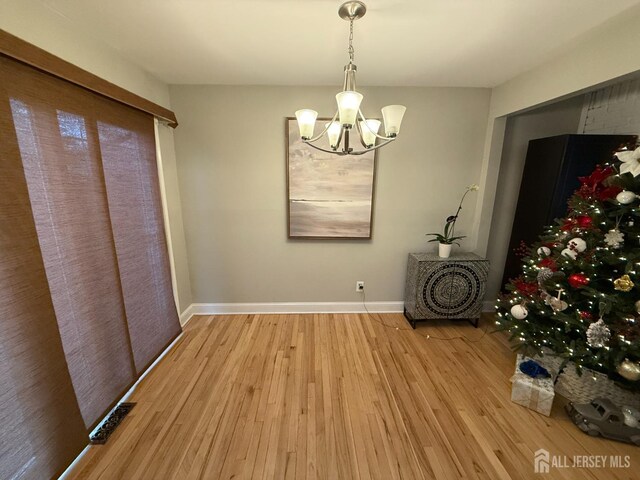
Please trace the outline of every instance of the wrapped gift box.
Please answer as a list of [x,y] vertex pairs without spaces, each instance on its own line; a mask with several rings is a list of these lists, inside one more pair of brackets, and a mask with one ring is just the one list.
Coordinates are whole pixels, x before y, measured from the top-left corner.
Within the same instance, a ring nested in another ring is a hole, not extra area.
[[549,416],[551,411],[552,406],[555,393],[553,379],[551,378],[533,378],[521,372],[519,368],[520,364],[530,358],[519,355],[517,356],[515,373],[511,379],[512,383],[512,391],[511,400],[515,403],[519,404],[544,415]]

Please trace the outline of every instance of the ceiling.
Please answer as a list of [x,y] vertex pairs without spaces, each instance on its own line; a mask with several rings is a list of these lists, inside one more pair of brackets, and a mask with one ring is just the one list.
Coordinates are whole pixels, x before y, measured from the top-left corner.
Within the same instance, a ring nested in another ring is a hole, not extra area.
[[[340,0],[40,0],[44,5],[66,18],[85,34],[106,43],[165,82],[173,84],[332,85],[342,84],[342,66],[347,62],[348,23],[337,16]],[[636,0],[366,0],[367,15],[355,23],[354,43],[359,85],[398,86],[459,86],[490,87],[495,86],[558,55],[589,35],[600,25],[640,2]]]

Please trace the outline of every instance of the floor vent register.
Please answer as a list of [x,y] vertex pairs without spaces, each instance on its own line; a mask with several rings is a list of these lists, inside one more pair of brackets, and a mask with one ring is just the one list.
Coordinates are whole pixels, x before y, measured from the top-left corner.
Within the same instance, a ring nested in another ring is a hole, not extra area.
[[106,419],[90,436],[90,444],[105,444],[108,439],[122,421],[133,408],[137,404],[133,403],[121,403],[112,411]]

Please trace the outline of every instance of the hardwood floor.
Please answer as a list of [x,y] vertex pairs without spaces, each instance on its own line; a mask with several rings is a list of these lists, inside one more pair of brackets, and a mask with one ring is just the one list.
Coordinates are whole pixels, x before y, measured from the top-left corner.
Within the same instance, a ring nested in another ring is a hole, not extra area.
[[[92,446],[69,476],[76,479],[215,479],[219,478],[330,479],[518,479],[541,478],[566,479],[640,479],[640,448],[583,434],[567,419],[558,396],[550,419],[509,401],[515,358],[502,335],[482,334],[490,320],[486,317],[478,330],[464,323],[442,321],[423,324],[413,332],[401,314],[312,314],[306,315],[249,315],[194,317],[172,350],[143,381],[130,400],[138,403],[105,446]],[[554,468],[547,476],[533,473],[533,453],[541,447],[557,455],[631,455],[631,467],[618,469]],[[442,340],[463,335],[469,338]]]

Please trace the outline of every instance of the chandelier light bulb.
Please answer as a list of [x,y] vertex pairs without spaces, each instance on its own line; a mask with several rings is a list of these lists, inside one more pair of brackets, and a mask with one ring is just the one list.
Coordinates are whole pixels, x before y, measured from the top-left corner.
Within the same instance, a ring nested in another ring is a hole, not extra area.
[[308,139],[312,137],[314,132],[315,122],[318,114],[316,111],[308,109],[302,109],[295,112],[295,115],[297,119],[300,135],[304,139]]
[[336,148],[339,140],[342,127],[338,121],[334,121],[325,124],[325,128],[327,129],[327,133],[329,141],[331,148]]
[[374,145],[376,141],[376,134],[378,133],[381,123],[379,120],[373,119],[368,119],[365,121],[361,121],[360,124],[361,133],[364,144],[368,146],[368,147]]
[[338,105],[340,125],[352,127],[355,123],[357,116],[363,97],[363,95],[354,91],[344,91],[336,94],[336,100]]

